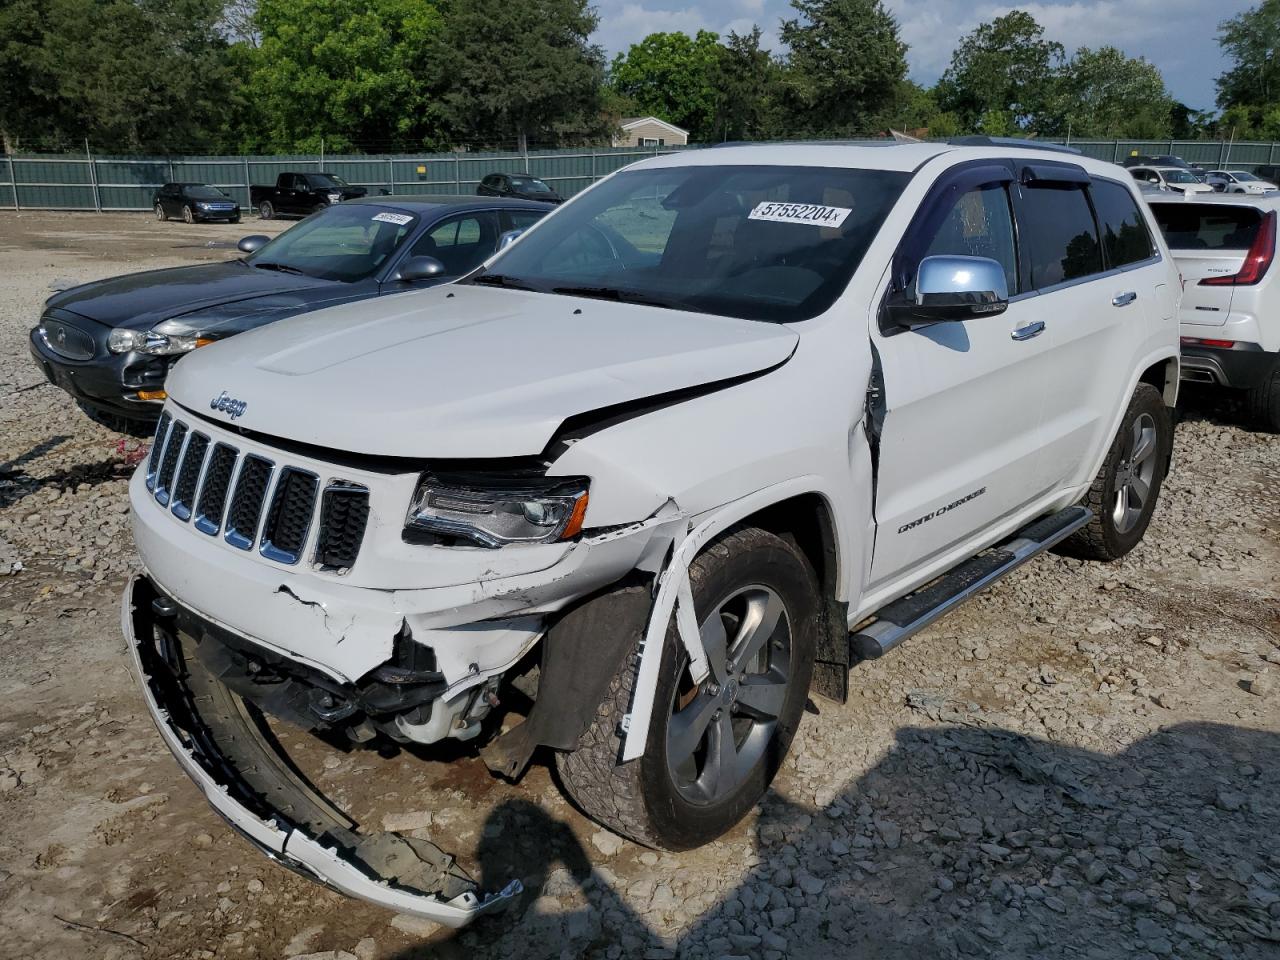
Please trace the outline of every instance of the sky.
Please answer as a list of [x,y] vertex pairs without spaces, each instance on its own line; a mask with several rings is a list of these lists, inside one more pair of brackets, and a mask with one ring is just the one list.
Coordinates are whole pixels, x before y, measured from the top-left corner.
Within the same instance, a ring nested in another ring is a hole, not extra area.
[[[970,0],[883,0],[899,22],[902,37],[907,44],[911,79],[930,86],[946,68],[957,40],[978,25],[1017,8],[1031,13],[1046,30],[1046,36],[1063,44],[1069,54],[1079,47],[1117,46],[1130,56],[1144,56],[1160,68],[1173,97],[1196,109],[1213,109],[1215,96],[1214,80],[1226,67],[1217,42],[1217,23],[1255,5],[1248,0],[1039,0],[1014,6]],[[601,23],[595,38],[611,57],[651,32],[708,29],[726,36],[729,31],[746,32],[755,23],[763,28],[765,45],[777,50],[779,22],[793,13],[787,0],[595,0]]]

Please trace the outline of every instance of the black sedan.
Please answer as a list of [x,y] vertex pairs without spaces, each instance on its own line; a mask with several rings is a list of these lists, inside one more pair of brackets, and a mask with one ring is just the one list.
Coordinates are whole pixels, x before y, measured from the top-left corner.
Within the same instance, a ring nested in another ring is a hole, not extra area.
[[118,431],[139,433],[151,430],[166,396],[164,386],[169,368],[184,354],[213,341],[284,318],[330,306],[442,283],[474,270],[514,234],[529,227],[548,212],[548,206],[529,202],[458,197],[378,197],[351,201],[320,211],[276,237],[252,236],[240,240],[239,249],[249,255],[224,262],[142,272],[89,283],[57,293],[47,300],[40,323],[30,331],[30,352],[49,381],[66,391],[90,417]]
[[516,198],[552,204],[564,203],[564,198],[540,179],[524,174],[493,173],[484,177],[477,188],[477,195]]
[[222,221],[238,223],[241,217],[241,208],[235,200],[220,189],[210,185],[194,183],[165,183],[153,196],[153,207],[157,221],[165,221],[171,217],[180,218],[188,223],[207,221]]

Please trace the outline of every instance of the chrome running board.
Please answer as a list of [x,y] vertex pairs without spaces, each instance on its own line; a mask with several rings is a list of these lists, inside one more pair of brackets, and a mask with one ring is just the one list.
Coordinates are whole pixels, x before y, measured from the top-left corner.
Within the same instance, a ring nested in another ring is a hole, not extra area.
[[916,591],[888,604],[874,614],[874,621],[851,635],[850,641],[854,657],[865,660],[878,658],[1024,563],[1050,548],[1090,522],[1093,512],[1082,506],[1073,506],[1038,520],[1015,533],[1012,537],[963,563]]

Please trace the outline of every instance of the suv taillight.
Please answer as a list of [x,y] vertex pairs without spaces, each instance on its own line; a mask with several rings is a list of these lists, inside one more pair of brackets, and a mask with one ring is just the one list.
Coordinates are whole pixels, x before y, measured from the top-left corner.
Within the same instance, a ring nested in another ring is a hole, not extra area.
[[1207,277],[1199,281],[1199,285],[1216,286],[1255,285],[1263,279],[1275,255],[1277,228],[1276,210],[1264,214],[1254,239],[1247,253],[1241,269],[1233,275]]

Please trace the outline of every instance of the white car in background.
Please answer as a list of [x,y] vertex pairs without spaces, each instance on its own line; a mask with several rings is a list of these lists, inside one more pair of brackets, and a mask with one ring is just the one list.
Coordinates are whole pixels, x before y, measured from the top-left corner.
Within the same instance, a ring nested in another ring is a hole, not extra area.
[[1214,187],[1197,179],[1195,175],[1186,168],[1167,166],[1135,166],[1127,169],[1131,176],[1140,183],[1162,191],[1187,194],[1194,193],[1214,193]]
[[1214,195],[1193,200],[1174,200],[1152,195],[1146,196],[1183,277],[1184,291],[1180,311],[1183,380],[1242,390],[1252,418],[1264,429],[1280,433],[1280,282],[1272,265],[1276,252],[1280,196]]
[[1240,170],[1211,170],[1206,176],[1206,181],[1218,193],[1259,195],[1278,190],[1276,184],[1265,180],[1248,171]]

